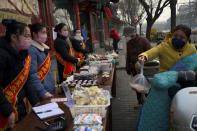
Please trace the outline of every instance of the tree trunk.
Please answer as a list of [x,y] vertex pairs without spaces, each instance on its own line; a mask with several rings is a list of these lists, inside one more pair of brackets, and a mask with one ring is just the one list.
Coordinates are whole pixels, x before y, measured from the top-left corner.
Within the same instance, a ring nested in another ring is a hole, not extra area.
[[176,25],[176,8],[177,0],[170,0],[171,16],[171,33],[172,31]]
[[151,30],[153,23],[153,22],[149,20],[147,20],[146,34],[146,37],[149,41],[150,39]]

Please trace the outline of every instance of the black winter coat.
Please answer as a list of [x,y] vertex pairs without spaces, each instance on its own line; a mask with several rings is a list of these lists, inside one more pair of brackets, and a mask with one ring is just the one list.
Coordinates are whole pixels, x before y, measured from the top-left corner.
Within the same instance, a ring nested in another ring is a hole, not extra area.
[[[19,52],[14,49],[8,41],[4,38],[0,38],[0,112],[1,114],[7,117],[8,116],[13,112],[13,108],[3,93],[3,89],[13,80],[14,80],[23,68],[24,62],[25,59],[28,54],[27,50],[21,51]],[[16,105],[19,116],[19,120],[23,118],[26,114],[26,111],[23,99],[27,96],[31,104],[33,105],[38,101],[34,99],[34,92],[32,92],[32,90],[25,85],[21,90],[18,95],[17,98],[17,103]]]
[[81,41],[77,40],[73,38],[71,38],[71,42],[74,50],[78,52],[85,54],[84,55],[88,53],[88,51],[82,48],[81,45]]
[[[68,43],[66,41],[66,37],[63,36],[59,34],[57,34],[57,38],[55,39],[54,44],[55,51],[61,55],[62,59],[64,59],[66,61],[70,62],[74,64],[77,64],[78,60],[78,59],[73,56],[69,55],[69,51],[70,47]],[[58,67],[59,81],[60,83],[64,81],[63,74],[64,66],[57,61]]]

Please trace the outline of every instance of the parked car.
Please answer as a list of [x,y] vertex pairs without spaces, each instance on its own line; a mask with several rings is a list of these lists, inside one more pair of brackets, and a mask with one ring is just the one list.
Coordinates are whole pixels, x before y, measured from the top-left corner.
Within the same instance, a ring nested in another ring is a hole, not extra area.
[[131,31],[135,30],[135,27],[133,26],[125,26],[123,29],[123,34],[122,35],[126,37],[128,37],[130,33],[133,33]]

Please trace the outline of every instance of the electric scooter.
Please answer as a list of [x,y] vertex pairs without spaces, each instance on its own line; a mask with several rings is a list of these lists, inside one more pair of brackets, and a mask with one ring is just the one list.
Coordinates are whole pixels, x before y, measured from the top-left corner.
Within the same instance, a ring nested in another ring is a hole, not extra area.
[[180,90],[176,93],[172,101],[171,108],[171,127],[173,131],[197,131],[197,87],[188,87]]

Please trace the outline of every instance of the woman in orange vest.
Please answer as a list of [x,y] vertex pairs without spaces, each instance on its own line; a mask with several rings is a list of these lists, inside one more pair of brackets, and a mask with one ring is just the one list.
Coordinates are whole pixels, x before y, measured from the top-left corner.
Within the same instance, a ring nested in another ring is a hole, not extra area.
[[28,86],[29,86],[36,90],[35,91],[39,99],[45,99],[50,98],[53,96],[55,89],[55,84],[51,68],[51,60],[49,50],[50,48],[45,44],[47,40],[47,30],[45,26],[40,23],[35,23],[31,25],[30,26],[32,38],[33,39],[31,45],[31,46],[28,51],[32,58],[32,62],[30,72],[30,79],[28,82]]
[[27,50],[30,46],[31,42],[31,37],[30,30],[26,24],[18,22],[14,20],[10,20],[6,19],[8,20],[3,20],[2,23],[6,28],[6,34],[4,37],[0,38],[0,130],[5,130],[8,128],[13,128],[15,124],[15,120],[16,121],[22,120],[26,114],[26,110],[24,102],[24,98],[27,97],[32,105],[36,104],[37,100],[34,99],[34,92],[31,91],[31,88],[27,88],[27,86],[26,85],[30,69],[31,62],[31,58],[28,54]]
[[74,35],[71,40],[74,51],[75,57],[80,58],[82,60],[84,60],[86,55],[88,52],[89,51],[85,50],[85,44],[83,40],[83,37],[81,35],[81,31],[79,30],[75,30],[74,33]]
[[73,53],[72,46],[71,44],[70,46],[68,41],[67,43],[68,35],[69,34],[66,25],[63,23],[61,23],[57,25],[56,26],[54,31],[57,32],[57,37],[54,42],[54,46],[56,53],[56,55],[58,66],[59,81],[60,83],[64,81],[65,80],[67,76],[71,75],[76,70],[76,66],[80,61],[80,59],[75,57]]

